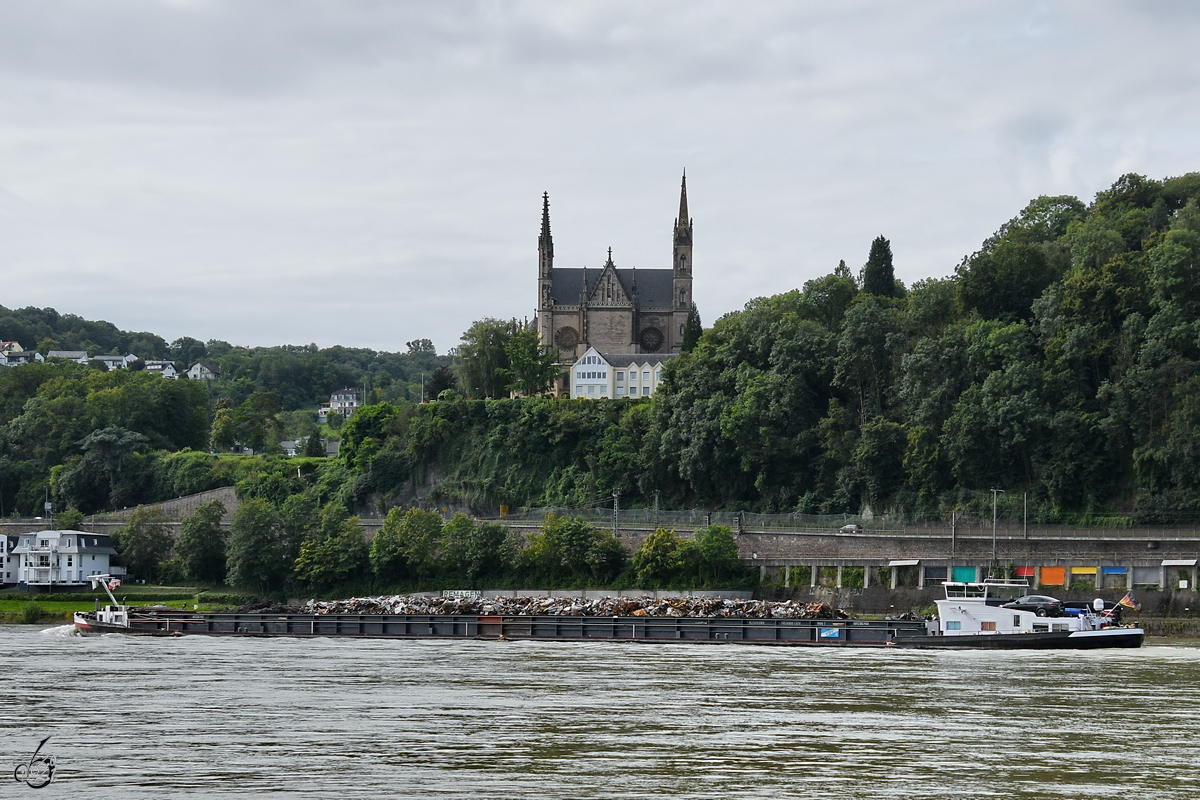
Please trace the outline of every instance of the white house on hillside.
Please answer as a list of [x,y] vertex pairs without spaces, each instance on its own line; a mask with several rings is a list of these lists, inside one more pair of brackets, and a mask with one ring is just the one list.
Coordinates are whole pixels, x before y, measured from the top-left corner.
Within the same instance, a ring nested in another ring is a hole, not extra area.
[[653,395],[661,379],[663,363],[677,357],[677,354],[602,354],[590,347],[574,364],[571,371],[572,397],[586,399],[647,397]]
[[191,379],[215,380],[219,378],[220,371],[216,364],[204,361],[193,364],[187,371],[186,376]]
[[345,418],[352,416],[362,405],[362,393],[357,389],[346,387],[331,394],[330,404],[321,406],[318,410],[318,423],[326,423],[329,414],[337,414]]
[[111,574],[110,557],[116,554],[108,535],[70,530],[46,530],[37,532],[20,534],[18,545],[12,552],[17,559],[16,582],[21,588],[81,588],[90,584],[87,576],[99,574]]
[[145,363],[145,371],[158,374],[167,379],[176,379],[179,375],[172,361],[147,360]]
[[96,355],[91,359],[104,364],[108,371],[112,371],[126,368],[133,362],[137,360],[137,356],[132,354],[126,354],[124,355]]
[[43,363],[46,359],[37,351],[12,350],[3,353],[4,363],[8,366],[18,366],[33,363]]
[[87,364],[89,357],[88,352],[81,350],[49,350],[45,357],[52,359],[57,358],[71,361],[81,364]]

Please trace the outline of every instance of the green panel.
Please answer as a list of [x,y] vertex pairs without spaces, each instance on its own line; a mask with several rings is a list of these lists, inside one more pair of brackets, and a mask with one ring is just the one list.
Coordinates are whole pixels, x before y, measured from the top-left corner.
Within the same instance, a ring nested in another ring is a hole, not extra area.
[[955,582],[975,582],[977,579],[977,568],[973,567],[954,567],[952,573],[953,575],[952,580]]

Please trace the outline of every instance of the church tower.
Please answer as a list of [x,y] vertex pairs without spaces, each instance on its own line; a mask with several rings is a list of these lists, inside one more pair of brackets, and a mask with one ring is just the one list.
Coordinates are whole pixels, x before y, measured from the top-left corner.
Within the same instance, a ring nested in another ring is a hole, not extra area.
[[679,215],[675,221],[674,236],[672,323],[669,338],[672,351],[678,352],[692,301],[692,261],[693,227],[692,221],[688,214],[685,171],[682,179]]
[[538,256],[539,260],[538,277],[538,329],[542,332],[543,340],[546,344],[550,344],[553,328],[553,301],[552,292],[553,270],[553,244],[550,226],[548,193],[543,193],[543,208],[541,232],[538,239]]

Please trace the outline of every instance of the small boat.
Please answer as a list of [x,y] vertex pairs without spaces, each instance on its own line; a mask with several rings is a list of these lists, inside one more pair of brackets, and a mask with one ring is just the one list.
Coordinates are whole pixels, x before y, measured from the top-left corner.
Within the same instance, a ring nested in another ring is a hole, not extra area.
[[1025,581],[1003,580],[988,580],[980,583],[944,582],[945,598],[937,601],[937,619],[928,623],[928,635],[896,638],[893,646],[914,648],[997,649],[1084,649],[1141,647],[1145,632],[1137,626],[1122,626],[1113,612],[1105,613],[1103,601],[1098,601],[1093,607],[1068,609],[1073,612],[1063,616],[1040,616],[1037,612],[1005,606],[1028,592],[1029,586]]

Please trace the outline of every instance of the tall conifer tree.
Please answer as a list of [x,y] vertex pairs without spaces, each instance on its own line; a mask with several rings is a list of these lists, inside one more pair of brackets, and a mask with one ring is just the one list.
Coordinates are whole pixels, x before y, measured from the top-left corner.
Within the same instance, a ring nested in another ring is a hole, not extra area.
[[889,241],[880,234],[872,243],[868,259],[862,270],[862,276],[861,285],[864,292],[875,295],[889,297],[895,296],[896,290],[892,253]]

